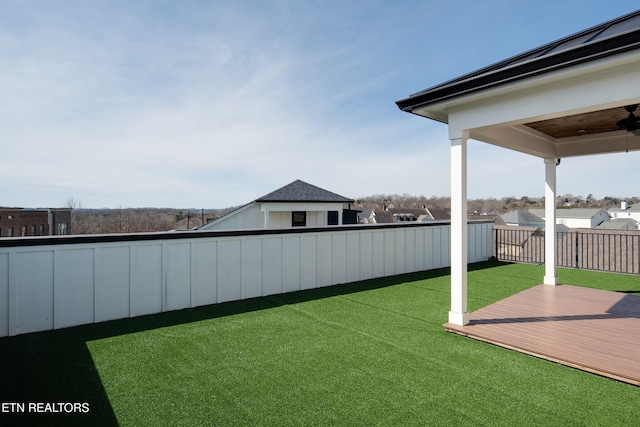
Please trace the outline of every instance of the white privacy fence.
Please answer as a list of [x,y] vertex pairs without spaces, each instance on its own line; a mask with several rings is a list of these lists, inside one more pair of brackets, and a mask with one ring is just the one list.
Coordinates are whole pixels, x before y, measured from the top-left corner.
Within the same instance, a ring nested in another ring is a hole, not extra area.
[[[450,266],[450,228],[448,223],[394,226],[351,226],[302,229],[214,232],[151,233],[130,235],[82,236],[0,239],[0,337],[53,329],[237,300]],[[469,224],[469,262],[485,261],[493,254],[493,223],[479,222]]]

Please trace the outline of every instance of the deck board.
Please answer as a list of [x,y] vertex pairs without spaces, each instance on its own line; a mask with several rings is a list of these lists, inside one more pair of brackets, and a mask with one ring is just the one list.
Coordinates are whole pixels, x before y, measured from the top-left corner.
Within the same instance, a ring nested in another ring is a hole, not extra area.
[[635,385],[640,385],[640,296],[568,285],[539,285],[470,313],[470,324],[462,327],[448,323],[444,325],[446,330],[476,339]]

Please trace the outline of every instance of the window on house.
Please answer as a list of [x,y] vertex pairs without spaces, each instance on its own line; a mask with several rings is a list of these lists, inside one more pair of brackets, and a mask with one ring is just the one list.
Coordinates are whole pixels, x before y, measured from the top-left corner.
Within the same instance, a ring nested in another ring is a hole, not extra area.
[[14,232],[13,227],[8,227],[7,231],[7,235],[8,237],[12,237],[14,236]]
[[36,231],[36,227],[37,226],[33,225],[31,227],[31,236],[34,236]]
[[41,224],[40,226],[40,230],[39,235],[42,236],[44,235],[44,224]]
[[339,212],[337,211],[328,211],[327,214],[327,224],[330,225],[338,225],[339,223],[339,218],[338,216]]
[[26,226],[22,226],[21,229],[21,236],[26,236]]
[[296,211],[292,212],[292,226],[296,227],[297,226],[306,226],[306,212],[302,211]]

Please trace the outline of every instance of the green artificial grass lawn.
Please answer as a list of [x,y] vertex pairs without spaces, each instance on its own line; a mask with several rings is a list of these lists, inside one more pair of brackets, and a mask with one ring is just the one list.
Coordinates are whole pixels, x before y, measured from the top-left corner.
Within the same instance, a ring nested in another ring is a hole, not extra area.
[[[640,416],[640,387],[636,387],[445,332],[443,328],[449,308],[449,270],[436,270],[337,286],[61,330],[0,339],[0,362],[4,372],[0,386],[0,402],[90,402],[89,414],[58,415],[42,414],[35,421],[68,425],[218,425],[222,426],[351,425],[506,425],[636,425]],[[518,264],[482,263],[469,267],[469,307],[472,311],[540,283],[545,271],[541,266]],[[640,277],[560,269],[559,282],[627,292],[640,292]],[[25,422],[27,414],[0,414],[0,421]]]

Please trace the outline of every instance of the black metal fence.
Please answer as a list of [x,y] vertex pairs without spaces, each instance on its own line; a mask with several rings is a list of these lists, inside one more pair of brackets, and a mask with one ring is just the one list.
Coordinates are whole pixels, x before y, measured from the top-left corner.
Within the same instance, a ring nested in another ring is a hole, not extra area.
[[[557,265],[563,267],[634,274],[640,274],[640,231],[599,230],[593,229],[578,229],[567,232],[557,232]],[[506,261],[543,264],[545,259],[544,232],[537,227],[523,227],[495,226],[495,255],[498,260]]]

